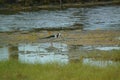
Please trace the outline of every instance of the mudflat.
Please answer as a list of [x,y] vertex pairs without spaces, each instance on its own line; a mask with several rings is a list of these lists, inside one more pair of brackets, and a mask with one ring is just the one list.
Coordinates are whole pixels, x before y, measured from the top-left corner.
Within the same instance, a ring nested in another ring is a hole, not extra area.
[[[65,43],[69,45],[120,45],[120,31],[118,30],[93,30],[89,31],[73,30],[68,30],[54,31],[50,31],[42,30],[44,31],[34,32],[25,31],[17,32],[6,32],[0,33],[0,44],[3,45],[5,44],[16,45],[20,43],[38,43],[53,42],[58,42]],[[58,34],[56,33],[61,33],[61,36],[58,38],[44,38],[49,36],[51,35]]]

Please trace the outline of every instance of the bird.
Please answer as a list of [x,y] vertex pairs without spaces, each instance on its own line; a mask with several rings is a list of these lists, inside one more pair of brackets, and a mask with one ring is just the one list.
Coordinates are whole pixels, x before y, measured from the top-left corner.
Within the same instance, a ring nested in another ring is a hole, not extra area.
[[61,37],[61,33],[56,33],[58,34],[54,35],[54,38],[58,38]]
[[44,37],[44,39],[54,38],[58,38],[61,37],[61,33],[56,33],[58,34],[49,35],[51,36]]

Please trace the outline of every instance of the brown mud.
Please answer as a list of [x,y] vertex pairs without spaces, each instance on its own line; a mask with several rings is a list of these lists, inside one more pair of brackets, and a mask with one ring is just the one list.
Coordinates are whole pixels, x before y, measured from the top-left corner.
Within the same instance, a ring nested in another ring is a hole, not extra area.
[[[74,30],[66,30],[56,31],[52,31],[42,30],[44,31],[34,32],[25,31],[17,32],[6,32],[0,33],[0,44],[2,45],[7,44],[12,45],[16,45],[20,43],[38,43],[53,42],[59,42],[64,43],[70,45],[120,45],[120,31],[118,30],[107,30],[109,31],[105,30],[96,30],[90,31]],[[61,37],[57,38],[53,38],[45,39],[45,37],[47,37],[51,35],[57,34],[58,32],[61,33]]]

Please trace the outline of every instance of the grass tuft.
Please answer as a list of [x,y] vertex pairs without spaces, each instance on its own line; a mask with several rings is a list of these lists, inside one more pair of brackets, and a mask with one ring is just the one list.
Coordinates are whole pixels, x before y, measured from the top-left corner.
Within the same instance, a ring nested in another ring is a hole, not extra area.
[[15,61],[3,61],[1,62],[0,63],[0,80],[120,80],[120,71],[119,67],[120,69],[120,64],[112,66],[111,64],[111,66],[103,67],[92,66],[88,65],[89,64],[84,65],[81,63],[71,63],[66,65],[62,65],[55,63],[39,64],[28,64],[22,63]]

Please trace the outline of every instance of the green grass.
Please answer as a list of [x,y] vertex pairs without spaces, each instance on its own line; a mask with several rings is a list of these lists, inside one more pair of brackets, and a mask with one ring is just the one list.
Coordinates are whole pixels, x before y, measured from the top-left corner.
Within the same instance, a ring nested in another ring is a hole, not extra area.
[[102,67],[93,66],[87,65],[83,65],[80,63],[71,63],[66,65],[62,65],[54,63],[50,64],[51,63],[45,64],[28,64],[22,63],[15,61],[3,61],[1,62],[0,63],[0,80],[120,80],[120,64],[112,66]]

